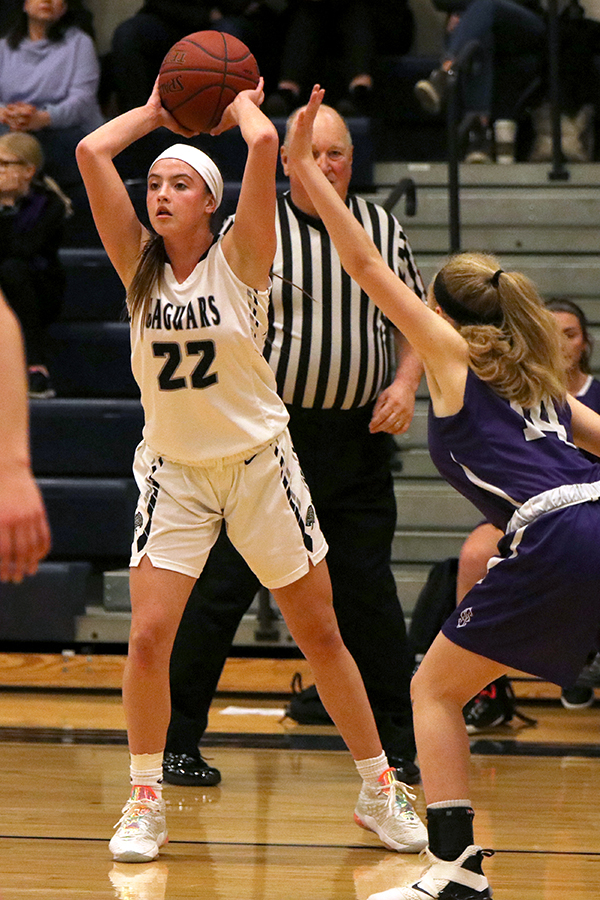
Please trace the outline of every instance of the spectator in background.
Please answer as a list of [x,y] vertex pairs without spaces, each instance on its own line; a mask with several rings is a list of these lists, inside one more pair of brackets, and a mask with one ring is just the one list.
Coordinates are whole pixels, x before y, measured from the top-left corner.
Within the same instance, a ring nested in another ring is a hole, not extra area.
[[50,550],[50,533],[42,498],[33,478],[30,461],[25,370],[22,338],[17,319],[0,293],[0,418],[2,425],[0,432],[0,452],[2,459],[0,470],[0,582],[20,582],[24,576],[34,574],[40,561]]
[[63,224],[70,207],[69,201],[54,181],[43,176],[44,158],[40,143],[33,135],[22,132],[10,132],[0,137],[0,285],[20,321],[24,333],[28,367],[30,396],[45,398],[54,396],[45,359],[45,328],[58,318],[65,285],[65,274],[59,260],[58,253],[63,233]]
[[[118,111],[123,112],[144,104],[150,94],[161,64],[170,47],[187,34],[203,30],[216,30],[228,33],[243,41],[255,55],[262,75],[268,78],[269,57],[273,55],[273,39],[271,26],[276,18],[277,0],[220,0],[215,4],[198,0],[146,0],[136,14],[122,22],[114,31],[109,62],[109,79],[115,89]],[[265,53],[267,37],[269,41],[269,54]]]
[[[478,41],[482,49],[475,59],[471,70],[464,79],[463,102],[471,123],[467,133],[465,160],[471,162],[492,162],[494,153],[491,124],[496,115],[499,98],[498,81],[501,70],[506,81],[502,89],[508,104],[515,104],[532,75],[525,73],[525,80],[514,59],[525,54],[539,57],[540,70],[545,59],[546,41],[546,26],[542,8],[537,0],[434,0],[435,7],[448,13],[445,50],[440,66],[414,86],[417,99],[425,110],[432,113],[439,113],[444,105],[448,83],[448,73],[464,48],[472,41]],[[512,118],[511,110],[502,110],[503,117]]]
[[289,13],[282,54],[278,91],[268,99],[265,110],[269,115],[287,115],[303,102],[305,94],[316,78],[327,78],[326,61],[338,55],[347,93],[340,110],[344,116],[368,111],[373,85],[374,40],[372,6],[365,0],[293,0]]
[[83,136],[101,124],[102,117],[97,97],[100,70],[90,30],[91,16],[78,0],[26,0],[0,43],[0,127],[1,131],[34,132],[43,146],[47,172],[65,187],[79,180],[75,157],[75,146]]
[[331,95],[339,113],[345,117],[370,114],[373,106],[374,66],[376,53],[405,53],[410,48],[413,34],[413,15],[405,0],[291,0],[287,18],[277,90],[267,99],[264,112],[272,116],[287,116],[307,99],[315,79],[325,81],[332,86]]

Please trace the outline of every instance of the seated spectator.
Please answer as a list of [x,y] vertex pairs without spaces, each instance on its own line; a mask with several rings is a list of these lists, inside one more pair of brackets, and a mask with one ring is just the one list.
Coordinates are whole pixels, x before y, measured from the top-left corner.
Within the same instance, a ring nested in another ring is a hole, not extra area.
[[90,29],[90,14],[82,6],[80,0],[26,0],[0,43],[0,132],[35,132],[44,150],[47,172],[65,187],[79,180],[74,153],[78,140],[103,122],[97,98],[99,80],[99,65],[91,35],[85,31]]
[[277,91],[268,98],[264,108],[269,116],[286,116],[307,100],[314,81],[328,82],[328,96],[344,117],[370,114],[373,106],[374,60],[376,53],[405,53],[410,48],[413,32],[413,16],[406,0],[374,0],[292,0],[288,12]]
[[[554,315],[562,336],[567,388],[570,393],[595,412],[600,413],[600,382],[592,376],[590,366],[592,341],[587,320],[581,308],[568,298],[554,298],[547,301],[547,305]],[[501,531],[488,522],[483,522],[474,529],[463,545],[459,560],[457,580],[457,604],[461,602],[470,588],[484,577],[490,558],[496,555],[497,544],[502,535]],[[465,719],[473,732],[498,725],[506,720],[506,711],[511,699],[507,696],[507,679],[499,679],[474,697],[465,708]],[[573,687],[561,691],[561,702],[567,709],[582,709],[594,703],[594,686],[600,686],[600,654],[591,658]],[[581,450],[592,461],[598,462],[598,457]]]
[[42,176],[44,161],[41,145],[33,135],[21,132],[11,132],[0,137],[0,286],[7,300],[20,320],[24,336],[29,376],[29,396],[46,398],[54,396],[45,358],[45,328],[58,318],[65,286],[65,274],[58,258],[65,216],[71,207],[68,199],[52,179]]
[[[115,91],[118,111],[123,112],[144,104],[151,92],[162,61],[173,44],[188,34],[203,30],[216,30],[230,34],[244,42],[254,54],[264,77],[268,68],[267,57],[272,57],[272,32],[268,26],[276,16],[277,0],[268,3],[261,0],[221,0],[217,3],[210,3],[203,0],[146,0],[138,12],[118,25],[114,32],[108,64],[109,72],[108,79]],[[269,54],[264,53],[269,38]]]
[[[417,82],[415,90],[417,98],[424,109],[432,113],[440,113],[446,96],[449,72],[463,49],[472,41],[479,41],[481,49],[464,79],[462,99],[465,111],[470,114],[465,160],[471,162],[489,162],[493,160],[493,138],[491,126],[500,104],[504,106],[502,118],[511,118],[510,105],[516,103],[531,76],[516,65],[515,58],[525,55],[539,57],[540,71],[545,60],[546,44],[546,28],[543,10],[536,0],[437,0],[433,0],[436,7],[448,12],[445,52],[439,68],[435,69],[428,78]],[[501,73],[503,84],[501,97],[498,85]]]

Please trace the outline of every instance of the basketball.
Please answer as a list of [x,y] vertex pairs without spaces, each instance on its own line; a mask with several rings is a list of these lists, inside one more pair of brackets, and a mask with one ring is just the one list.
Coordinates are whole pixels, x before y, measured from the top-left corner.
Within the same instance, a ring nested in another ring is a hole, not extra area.
[[243,42],[229,34],[208,30],[187,35],[176,43],[169,51],[162,62],[159,73],[159,90],[162,104],[173,116],[179,124],[195,132],[208,132],[218,124],[226,107],[240,91],[256,87],[259,79],[259,71],[255,58]]

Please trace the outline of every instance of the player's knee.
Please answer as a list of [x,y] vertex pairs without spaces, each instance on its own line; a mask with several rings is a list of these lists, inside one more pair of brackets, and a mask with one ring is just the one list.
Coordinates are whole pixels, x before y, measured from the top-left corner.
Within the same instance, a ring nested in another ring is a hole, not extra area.
[[149,669],[162,662],[170,652],[170,644],[165,635],[165,629],[157,622],[143,622],[137,627],[132,626],[129,639],[128,656],[138,666]]
[[325,659],[330,659],[343,650],[344,645],[337,625],[319,622],[306,629],[303,641],[304,646],[302,651],[308,656],[319,657]]

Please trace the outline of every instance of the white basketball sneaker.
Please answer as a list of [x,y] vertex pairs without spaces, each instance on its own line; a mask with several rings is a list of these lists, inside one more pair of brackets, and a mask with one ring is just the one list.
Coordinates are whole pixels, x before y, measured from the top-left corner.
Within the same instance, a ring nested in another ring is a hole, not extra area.
[[397,781],[394,776],[395,769],[389,768],[380,776],[378,788],[364,783],[360,793],[354,815],[357,824],[376,833],[384,844],[390,849],[402,852],[418,852],[427,846],[428,840],[427,830],[410,803],[415,797],[404,783]]
[[470,845],[455,861],[440,860],[428,850],[426,852],[430,865],[418,881],[411,886],[394,888],[370,895],[369,900],[432,900],[487,900],[491,900],[492,892],[487,879],[480,868],[483,857],[493,855],[493,850],[483,850],[480,846]]
[[165,813],[165,805],[163,799],[159,800],[150,787],[136,786],[122,811],[123,815],[115,827],[117,829],[109,844],[109,848],[115,860],[121,862],[135,863],[150,862],[158,856],[160,847],[168,841]]

